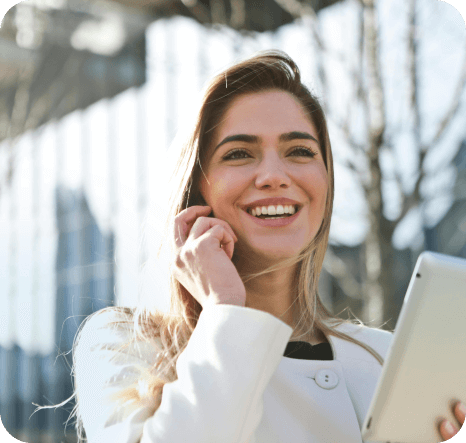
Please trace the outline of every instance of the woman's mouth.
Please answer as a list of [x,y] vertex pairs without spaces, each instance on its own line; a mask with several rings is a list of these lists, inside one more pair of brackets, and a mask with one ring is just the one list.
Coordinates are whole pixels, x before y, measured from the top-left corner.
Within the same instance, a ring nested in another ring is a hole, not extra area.
[[247,208],[247,213],[255,217],[262,219],[278,219],[291,217],[294,214],[300,209],[298,205],[270,205],[266,206],[259,206],[252,208]]
[[287,205],[283,206],[279,205],[278,207],[266,208],[264,212],[261,208],[257,208],[262,212],[258,215],[256,208],[249,208],[244,210],[250,219],[260,226],[269,227],[279,227],[288,225],[298,218],[301,208],[297,205]]

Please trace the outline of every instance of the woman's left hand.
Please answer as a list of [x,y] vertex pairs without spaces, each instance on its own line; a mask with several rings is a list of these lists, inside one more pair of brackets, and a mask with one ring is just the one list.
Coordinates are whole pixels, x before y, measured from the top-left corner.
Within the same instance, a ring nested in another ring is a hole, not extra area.
[[[443,440],[441,441],[446,441],[455,436],[465,421],[466,411],[465,405],[459,401],[454,408],[454,414],[458,422],[459,423],[451,423],[447,420],[443,420],[439,426],[439,431],[441,436]],[[448,424],[452,425],[452,428],[449,428]]]

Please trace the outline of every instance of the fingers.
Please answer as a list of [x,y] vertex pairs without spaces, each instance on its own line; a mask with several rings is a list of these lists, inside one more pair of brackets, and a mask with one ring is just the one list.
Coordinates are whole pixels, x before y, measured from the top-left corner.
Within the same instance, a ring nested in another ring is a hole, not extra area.
[[218,242],[214,246],[222,248],[230,259],[232,258],[234,249],[234,244],[237,240],[237,238],[229,224],[220,219],[200,217],[195,222],[188,237],[200,242],[206,239],[210,236],[213,241]]
[[230,225],[226,222],[220,219],[203,217],[199,217],[194,223],[189,234],[189,236],[194,239],[198,238],[204,234],[209,230],[215,226],[222,226],[231,236],[237,242],[237,238],[232,229]]
[[458,402],[455,407],[454,412],[457,419],[461,426],[462,425],[463,425],[465,421],[466,415],[466,409],[465,405],[461,402]]
[[[458,433],[458,427],[453,424],[447,420],[443,420],[439,427],[439,431],[441,436],[444,441],[448,440]],[[460,429],[464,422],[465,422],[466,410],[463,403],[459,402],[455,405],[454,414],[460,425]]]
[[446,441],[453,437],[459,431],[447,420],[443,420],[440,426],[440,433],[443,440],[444,441]]
[[212,209],[208,206],[193,206],[184,210],[178,214],[175,218],[174,227],[175,243],[178,248],[182,247],[186,241],[192,227],[194,223],[199,217],[203,216],[205,217],[211,213]]
[[[204,234],[210,229],[217,225],[222,226],[231,236],[236,243],[237,238],[229,224],[224,221],[219,219],[206,217],[213,210],[208,206],[193,206],[181,212],[175,219],[175,243],[178,248],[182,248],[189,236],[194,239],[198,238]],[[229,238],[226,244],[230,244]]]
[[220,242],[220,244],[224,251],[230,259],[232,259],[234,248],[235,239],[231,235],[222,225],[217,225],[204,234],[205,237],[209,235],[215,239]]

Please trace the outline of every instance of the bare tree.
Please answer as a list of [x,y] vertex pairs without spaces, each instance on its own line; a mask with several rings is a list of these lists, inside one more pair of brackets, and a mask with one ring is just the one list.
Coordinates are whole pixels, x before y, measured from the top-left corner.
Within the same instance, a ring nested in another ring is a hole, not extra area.
[[[359,9],[359,44],[357,50],[359,62],[359,69],[354,69],[347,64],[348,74],[354,82],[354,94],[351,98],[343,121],[333,114],[325,101],[329,91],[326,71],[319,65],[318,70],[324,96],[324,103],[330,118],[337,122],[354,154],[353,159],[365,157],[367,166],[362,170],[360,165],[349,158],[345,164],[357,177],[363,187],[368,210],[368,231],[361,249],[364,280],[360,287],[343,261],[337,258],[330,249],[325,262],[326,269],[335,277],[346,294],[352,296],[359,290],[362,298],[362,312],[358,313],[363,319],[380,325],[385,320],[389,329],[395,328],[399,308],[389,301],[394,294],[396,277],[394,273],[395,251],[393,244],[393,235],[396,227],[414,207],[422,210],[426,198],[421,195],[420,188],[426,177],[425,159],[427,154],[441,139],[459,112],[461,95],[466,86],[466,50],[463,55],[463,62],[452,100],[445,114],[440,120],[434,136],[428,142],[421,132],[423,112],[419,98],[419,71],[418,0],[409,0],[408,27],[409,31],[405,41],[405,47],[409,68],[410,100],[409,106],[413,121],[414,144],[413,150],[418,153],[418,173],[413,192],[409,193],[403,190],[401,172],[397,168],[394,173],[401,201],[401,209],[395,219],[388,219],[384,210],[385,204],[382,189],[383,174],[381,164],[383,150],[396,159],[393,124],[389,125],[386,108],[387,93],[383,83],[380,49],[380,19],[377,14],[376,0],[354,0]],[[274,0],[294,17],[310,19],[312,35],[319,53],[318,60],[332,57],[346,60],[345,54],[335,54],[326,47],[319,26],[319,19],[313,9],[311,0]],[[354,137],[351,125],[351,107],[358,103],[364,111],[364,144]]]

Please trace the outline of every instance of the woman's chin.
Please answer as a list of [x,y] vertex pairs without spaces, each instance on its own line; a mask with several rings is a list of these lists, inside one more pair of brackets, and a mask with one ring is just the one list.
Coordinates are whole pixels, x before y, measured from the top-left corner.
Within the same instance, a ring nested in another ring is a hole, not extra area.
[[252,264],[263,266],[270,266],[284,260],[299,256],[300,250],[295,247],[289,247],[292,245],[285,245],[281,246],[277,245],[261,245],[256,247],[241,248],[238,252],[236,259],[242,261],[246,261]]

